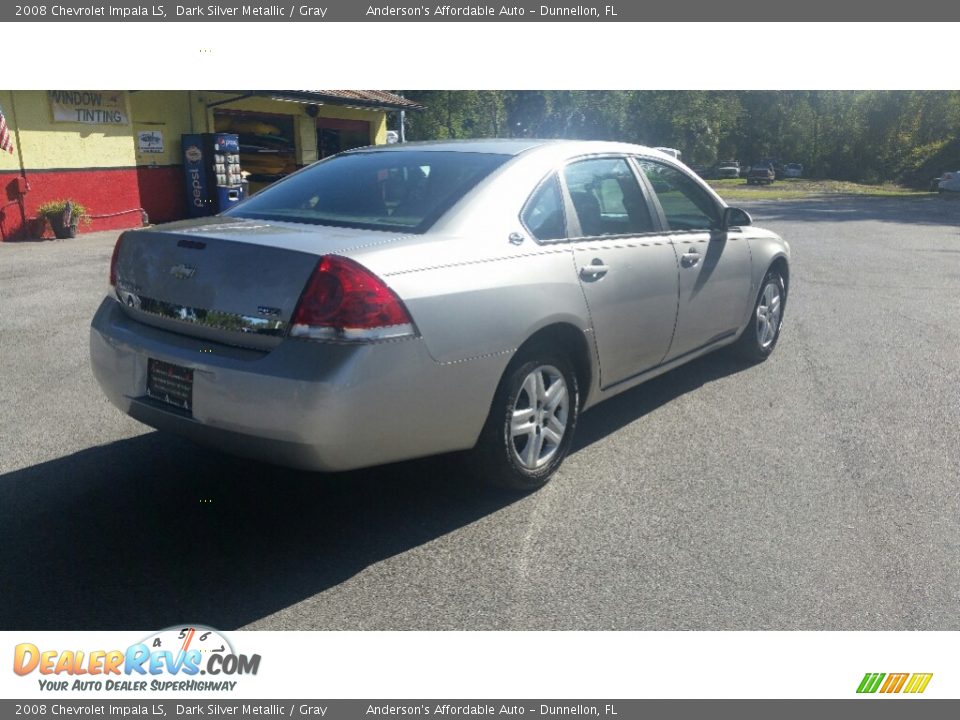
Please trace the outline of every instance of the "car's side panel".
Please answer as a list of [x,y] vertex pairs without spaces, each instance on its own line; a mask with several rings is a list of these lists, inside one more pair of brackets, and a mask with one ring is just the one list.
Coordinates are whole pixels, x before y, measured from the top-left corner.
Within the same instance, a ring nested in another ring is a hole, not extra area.
[[750,314],[753,308],[753,303],[759,291],[762,280],[774,262],[781,260],[787,264],[788,277],[785,278],[788,299],[790,294],[789,264],[790,260],[789,247],[782,239],[763,229],[750,227],[742,229],[750,247],[752,257],[751,280],[751,288],[749,301],[743,310],[741,322],[741,327],[745,327],[750,318]]
[[532,246],[527,251],[490,260],[427,268],[385,276],[387,281],[404,301],[432,357],[439,363],[454,363],[485,356],[511,353],[540,328],[556,322],[566,322],[582,330],[589,328],[586,304],[575,273],[571,251],[568,246]]
[[[675,249],[666,234],[624,238],[602,238],[580,241],[574,245],[574,257],[590,312],[600,359],[600,385],[607,387],[659,364],[667,353],[673,336],[677,311],[678,285],[678,270]],[[593,273],[592,269],[599,266],[607,268],[600,277]]]
[[751,297],[751,257],[749,244],[740,232],[734,231],[725,234],[705,232],[676,234],[673,238],[680,260],[680,293],[676,332],[667,359],[674,359],[713,341],[736,334]]

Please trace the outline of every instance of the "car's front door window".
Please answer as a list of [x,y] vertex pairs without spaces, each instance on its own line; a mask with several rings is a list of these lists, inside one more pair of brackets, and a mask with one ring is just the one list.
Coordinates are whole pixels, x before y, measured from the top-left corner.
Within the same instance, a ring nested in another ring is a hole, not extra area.
[[662,163],[646,159],[637,159],[638,164],[650,183],[661,205],[669,227],[673,231],[711,230],[719,226],[720,212],[716,203],[698,183],[681,171]]

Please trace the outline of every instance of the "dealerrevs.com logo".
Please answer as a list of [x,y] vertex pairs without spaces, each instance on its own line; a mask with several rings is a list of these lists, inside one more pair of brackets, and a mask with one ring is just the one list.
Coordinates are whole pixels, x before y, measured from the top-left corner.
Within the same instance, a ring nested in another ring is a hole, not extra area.
[[862,694],[870,694],[874,693],[889,694],[905,693],[910,694],[918,694],[923,693],[933,677],[933,673],[871,673],[867,672],[864,676],[855,692]]
[[15,645],[13,671],[24,678],[36,674],[40,689],[46,691],[68,691],[101,690],[127,692],[154,691],[233,691],[238,683],[237,677],[257,675],[262,656],[237,653],[228,639],[216,629],[199,626],[177,626],[158,632],[121,650],[47,649],[28,642]]

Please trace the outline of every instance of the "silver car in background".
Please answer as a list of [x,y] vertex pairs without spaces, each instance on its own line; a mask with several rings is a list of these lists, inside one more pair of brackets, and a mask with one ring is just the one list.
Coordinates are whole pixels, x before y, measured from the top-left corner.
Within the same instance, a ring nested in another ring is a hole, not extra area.
[[121,410],[149,425],[242,455],[315,471],[345,470],[472,448],[474,463],[490,480],[522,490],[536,489],[552,476],[569,450],[580,412],[683,363],[728,344],[751,361],[764,360],[778,343],[789,286],[789,247],[776,234],[752,226],[748,213],[730,207],[676,159],[646,147],[619,143],[523,140],[488,140],[379,146],[343,153],[297,172],[217,217],[125,232],[115,245],[110,272],[112,289],[93,318],[90,343],[93,371],[108,398]]
[[956,192],[960,192],[960,170],[945,172],[938,181],[937,191],[941,193]]

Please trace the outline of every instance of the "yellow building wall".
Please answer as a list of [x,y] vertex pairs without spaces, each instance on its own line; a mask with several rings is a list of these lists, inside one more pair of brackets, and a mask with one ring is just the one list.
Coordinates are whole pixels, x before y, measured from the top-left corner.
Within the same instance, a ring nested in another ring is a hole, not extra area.
[[[18,91],[0,90],[0,100],[17,152],[12,154],[0,152],[0,172],[20,170],[20,155],[26,170],[105,168],[180,164],[180,135],[189,132],[212,132],[214,128],[214,112],[219,108],[207,108],[209,103],[230,99],[233,94],[204,91],[141,91],[124,93],[130,123],[126,125],[94,125],[81,123],[53,122],[50,102],[46,91]],[[295,123],[298,163],[308,164],[317,160],[316,120],[306,114],[307,104],[252,97],[218,106],[224,110],[241,110],[292,115]],[[384,144],[386,140],[386,112],[319,104],[319,117],[366,121],[370,124],[370,144]],[[164,137],[164,152],[157,154],[138,152],[137,132],[142,130],[160,130]]]
[[[12,138],[19,148],[26,170],[130,167],[135,164],[135,142],[129,108],[129,93],[124,93],[130,125],[101,125],[67,122],[53,122],[51,105],[46,91],[3,91],[0,101],[9,126],[16,126],[19,132]],[[3,153],[4,157],[0,162],[0,171],[19,169],[19,155]]]
[[[133,117],[133,130],[135,138],[135,152],[136,164],[140,166],[165,165],[181,164],[181,135],[191,132],[190,92],[186,91],[138,91],[129,93],[129,102]],[[135,134],[142,131],[160,131],[163,136],[164,151],[160,153],[141,153]]]

